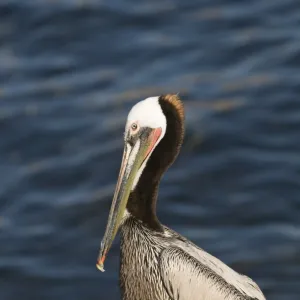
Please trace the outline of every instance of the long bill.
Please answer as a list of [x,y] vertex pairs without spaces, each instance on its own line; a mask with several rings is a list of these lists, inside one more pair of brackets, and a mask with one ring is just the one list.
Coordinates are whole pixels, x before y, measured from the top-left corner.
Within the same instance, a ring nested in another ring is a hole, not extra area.
[[101,243],[100,250],[96,266],[100,271],[104,272],[104,262],[107,254],[117,233],[119,227],[123,218],[130,193],[135,179],[138,172],[143,163],[151,153],[155,145],[161,134],[161,128],[152,129],[148,128],[145,128],[133,146],[131,146],[127,143],[125,143],[124,152],[119,175],[112,203],[104,236]]

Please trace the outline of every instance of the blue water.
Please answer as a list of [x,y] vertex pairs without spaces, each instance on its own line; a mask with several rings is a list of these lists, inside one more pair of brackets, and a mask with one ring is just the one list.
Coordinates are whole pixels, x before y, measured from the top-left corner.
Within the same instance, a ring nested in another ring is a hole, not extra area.
[[147,97],[169,92],[180,93],[186,108],[186,138],[179,158],[162,180],[157,214],[161,220],[237,270],[250,276],[260,285],[269,300],[299,300],[300,290],[300,65],[300,2],[296,0],[256,0],[252,1],[230,0],[172,1],[68,0],[1,0],[0,5],[0,296],[0,300],[55,299],[119,299],[118,280],[119,246],[117,240],[106,261],[106,273],[100,273],[95,267],[100,241],[103,235],[122,154],[122,136],[127,113],[134,103]]

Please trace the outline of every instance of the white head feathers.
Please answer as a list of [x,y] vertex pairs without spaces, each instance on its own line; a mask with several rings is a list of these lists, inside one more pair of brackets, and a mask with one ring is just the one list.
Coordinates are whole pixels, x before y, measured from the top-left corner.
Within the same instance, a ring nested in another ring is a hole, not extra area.
[[146,99],[139,102],[135,105],[133,107],[129,113],[127,120],[126,129],[134,122],[138,122],[139,126],[142,127],[158,128],[161,127],[162,131],[161,137],[163,137],[165,133],[167,124],[166,123],[166,118],[163,112],[159,103],[159,97],[151,97]]

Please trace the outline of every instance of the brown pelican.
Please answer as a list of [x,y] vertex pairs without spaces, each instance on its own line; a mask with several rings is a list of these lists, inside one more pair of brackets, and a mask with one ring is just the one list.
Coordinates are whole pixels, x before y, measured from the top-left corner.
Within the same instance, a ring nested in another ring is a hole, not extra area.
[[105,258],[119,229],[121,234],[120,286],[123,300],[250,300],[265,300],[264,295],[256,284],[249,278],[236,272],[219,260],[206,252],[182,236],[160,223],[156,215],[156,205],[159,183],[162,176],[166,170],[174,161],[178,154],[183,141],[184,129],[184,111],[182,103],[177,95],[164,95],[159,97],[151,97],[137,103],[131,110],[128,116],[124,135],[125,145],[120,172],[108,220],[97,263],[97,267],[102,271]]

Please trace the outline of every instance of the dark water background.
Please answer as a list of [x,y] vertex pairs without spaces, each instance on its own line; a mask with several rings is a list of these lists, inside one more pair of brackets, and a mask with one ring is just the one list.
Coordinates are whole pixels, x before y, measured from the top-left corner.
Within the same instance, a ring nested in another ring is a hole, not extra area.
[[300,2],[296,0],[227,0],[176,1],[66,0],[1,0],[0,5],[0,300],[55,299],[119,299],[118,282],[118,242],[114,246],[107,260],[105,274],[96,270],[95,263],[104,229],[121,159],[123,129],[128,111],[137,100],[167,92],[180,92],[185,104],[187,133],[180,157],[162,181],[158,211],[161,220],[237,270],[250,276],[261,286],[269,300],[300,300],[300,24]]

